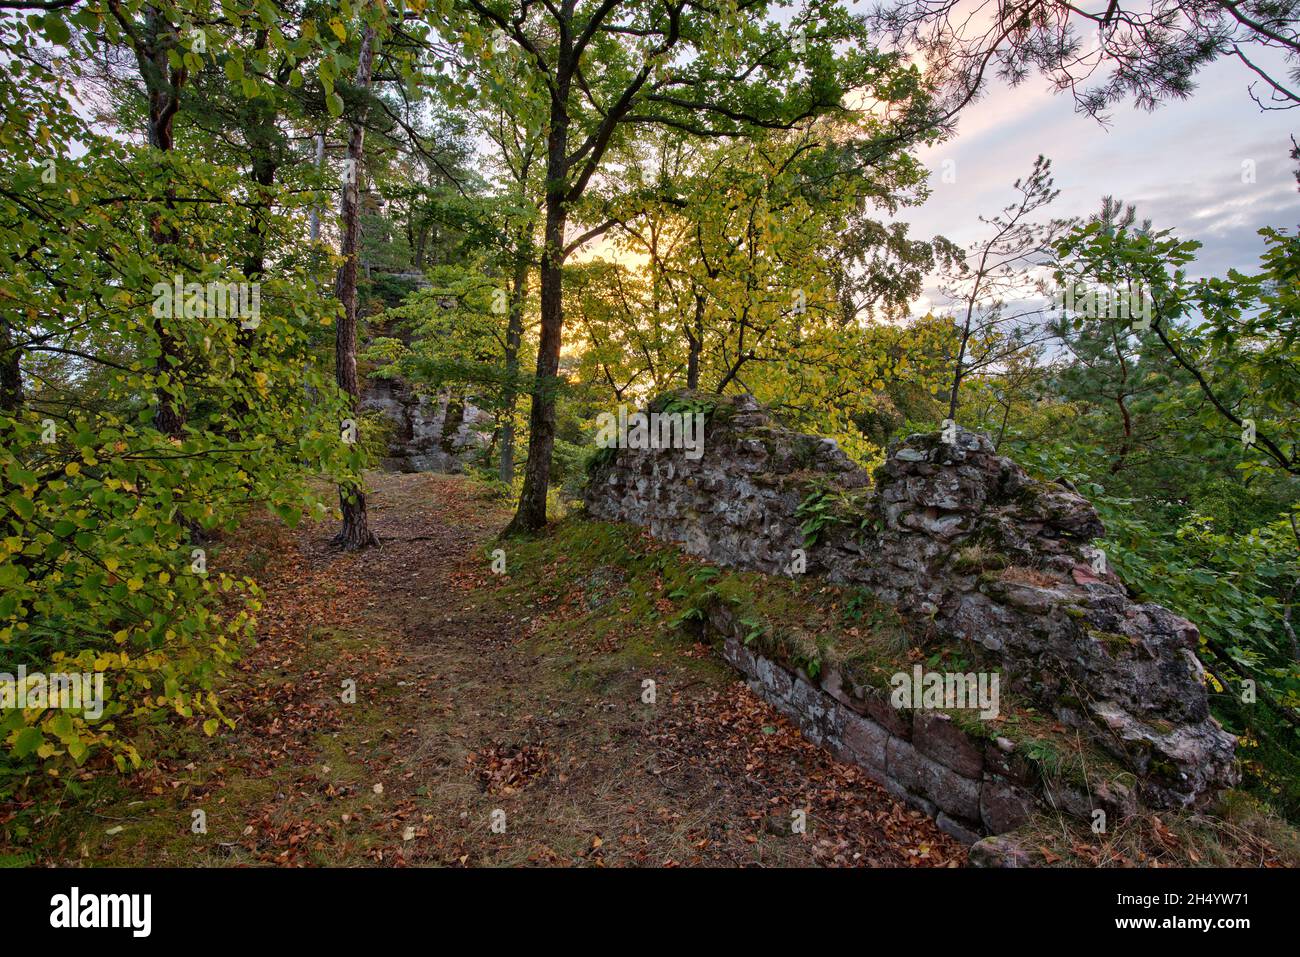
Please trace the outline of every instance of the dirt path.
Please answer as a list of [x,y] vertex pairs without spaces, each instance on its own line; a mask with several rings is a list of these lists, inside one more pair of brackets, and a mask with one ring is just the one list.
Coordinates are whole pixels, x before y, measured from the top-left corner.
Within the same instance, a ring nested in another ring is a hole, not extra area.
[[[535,607],[513,607],[497,598],[485,550],[508,516],[464,478],[423,474],[373,476],[372,521],[384,547],[356,556],[328,550],[329,524],[289,531],[269,520],[254,522],[227,549],[224,559],[254,575],[266,590],[256,645],[224,700],[238,727],[209,740],[191,731],[158,735],[155,767],[99,798],[91,818],[71,813],[52,825],[46,858],[64,863],[341,865],[952,865],[964,862],[964,849],[857,772],[814,748],[704,648],[684,640],[619,649],[575,630],[561,641],[540,639],[539,621],[563,617],[574,596],[539,596]],[[654,705],[640,700],[646,676],[658,683]],[[791,833],[797,811],[806,814],[807,833]],[[195,811],[202,811],[207,833],[194,833]],[[355,703],[344,701],[354,681]]]

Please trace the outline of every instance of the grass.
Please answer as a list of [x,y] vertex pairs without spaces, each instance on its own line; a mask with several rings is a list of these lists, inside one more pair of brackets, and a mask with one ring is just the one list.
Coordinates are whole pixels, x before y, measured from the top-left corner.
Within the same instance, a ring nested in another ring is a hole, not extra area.
[[[536,601],[545,608],[554,605],[576,614],[575,618],[549,619],[540,625],[539,638],[565,644],[574,629],[611,648],[603,667],[619,668],[626,657],[661,652],[685,639],[706,637],[702,624],[711,603],[719,600],[734,608],[743,622],[752,624],[752,644],[756,649],[816,674],[825,665],[852,667],[882,677],[909,640],[898,618],[864,591],[841,589],[812,578],[788,579],[722,568],[693,558],[631,526],[590,521],[574,515],[553,525],[544,536],[511,543],[507,569],[516,569],[489,600],[499,607]],[[549,591],[553,597],[538,597],[539,591]]]
[[1146,812],[1097,834],[1085,822],[1042,811],[1014,834],[1014,839],[1029,852],[1034,863],[1065,867],[1206,867],[1239,868],[1300,866],[1300,834],[1269,808],[1241,790],[1227,790],[1207,812],[1185,810]]

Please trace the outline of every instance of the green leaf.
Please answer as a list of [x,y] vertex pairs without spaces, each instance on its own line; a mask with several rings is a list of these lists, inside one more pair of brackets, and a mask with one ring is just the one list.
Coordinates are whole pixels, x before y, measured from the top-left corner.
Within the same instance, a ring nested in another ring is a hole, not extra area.
[[32,501],[20,493],[13,493],[8,497],[7,501],[13,511],[25,520],[31,520],[35,513],[35,507]]
[[71,37],[70,28],[59,13],[47,13],[43,20],[43,31],[48,39],[53,43],[60,45],[67,45]]
[[13,754],[19,758],[25,758],[34,753],[44,740],[40,729],[28,726],[19,731],[13,746]]

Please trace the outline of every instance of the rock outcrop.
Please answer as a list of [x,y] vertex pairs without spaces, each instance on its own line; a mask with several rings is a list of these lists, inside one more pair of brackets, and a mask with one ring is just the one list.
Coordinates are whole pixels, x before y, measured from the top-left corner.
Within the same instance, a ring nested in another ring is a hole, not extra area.
[[[1092,543],[1105,532],[1093,505],[1065,485],[1036,481],[1010,459],[997,455],[987,437],[957,428],[956,433],[913,435],[889,448],[885,464],[869,477],[830,440],[782,429],[751,396],[717,398],[707,421],[703,455],[694,461],[675,449],[612,449],[593,469],[585,498],[593,517],[643,524],[658,538],[684,543],[685,550],[721,564],[786,575],[798,550],[804,550],[808,571],[837,584],[863,586],[896,608],[925,641],[963,641],[984,660],[997,662],[1005,681],[1067,725],[1081,730],[1134,772],[1142,801],[1154,807],[1190,806],[1237,780],[1233,738],[1210,716],[1194,625],[1159,605],[1133,601]],[[805,543],[805,524],[816,528],[816,541]]]
[[461,472],[471,457],[489,444],[493,422],[491,415],[474,405],[471,397],[445,390],[432,397],[418,394],[399,379],[375,378],[363,388],[360,405],[361,410],[378,409],[392,422],[393,430],[386,456],[381,464],[388,470],[406,472]]

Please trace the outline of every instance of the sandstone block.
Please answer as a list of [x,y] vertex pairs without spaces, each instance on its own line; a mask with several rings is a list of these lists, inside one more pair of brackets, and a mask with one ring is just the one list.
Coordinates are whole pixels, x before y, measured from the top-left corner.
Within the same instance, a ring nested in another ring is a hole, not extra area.
[[977,778],[982,773],[984,765],[983,748],[957,727],[949,715],[938,712],[919,711],[914,714],[913,725],[913,741],[918,750],[949,768],[966,777]]

